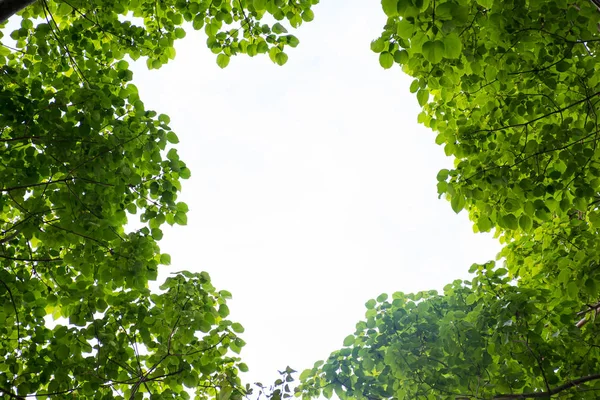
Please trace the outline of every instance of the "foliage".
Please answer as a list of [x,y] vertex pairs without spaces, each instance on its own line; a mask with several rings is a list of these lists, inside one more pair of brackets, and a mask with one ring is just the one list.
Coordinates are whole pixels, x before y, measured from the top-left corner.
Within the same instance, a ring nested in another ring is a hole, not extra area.
[[[155,398],[187,398],[186,388],[195,388],[198,397],[238,398],[242,394],[237,373],[248,368],[231,354],[239,352],[244,343],[238,336],[244,328],[227,320],[229,292],[215,290],[207,274],[178,273],[166,280],[161,293],[150,293],[147,282],[157,279],[159,264],[170,264],[170,256],[159,252],[162,225],[186,225],[188,205],[177,201],[182,179],[190,178],[190,172],[173,147],[179,140],[169,126],[169,117],[144,108],[125,58],[145,57],[150,68],[158,68],[175,56],[174,40],[185,36],[184,21],[208,34],[207,46],[217,55],[221,67],[235,54],[269,53],[277,64],[285,63],[284,47],[299,43],[280,23],[261,25],[260,20],[266,14],[295,26],[314,17],[310,8],[317,0],[296,2],[248,0],[192,1],[119,1],[41,0],[21,12],[20,26],[7,39],[0,30],[0,298],[0,391],[4,397],[20,399],[33,395],[37,397],[141,398],[144,392]],[[137,213],[142,227],[130,233],[125,224]],[[50,315],[58,320],[47,326]]]
[[[61,67],[68,69],[76,62],[75,72],[82,73],[81,68],[94,74],[101,69],[100,65],[108,65],[126,55],[135,60],[146,56],[148,68],[158,68],[175,57],[174,41],[186,37],[184,25],[189,28],[189,22],[195,30],[203,29],[207,37],[207,45],[213,53],[218,54],[218,60],[228,60],[232,56],[239,54],[255,55],[268,53],[274,62],[283,65],[287,56],[284,52],[286,46],[295,47],[300,43],[281,23],[261,24],[261,19],[267,14],[278,21],[286,20],[295,29],[305,21],[312,21],[314,14],[311,8],[319,0],[302,0],[294,3],[281,0],[244,0],[146,1],[142,0],[122,1],[92,1],[68,0],[55,1],[41,0],[26,8],[21,14],[21,29],[13,31],[10,37],[18,42],[17,48],[24,49],[32,56],[46,57],[61,54],[66,57]],[[6,47],[0,51],[0,56],[8,56],[11,51]],[[47,22],[34,26],[39,20]]]
[[[240,386],[238,372],[248,368],[229,352],[240,352],[242,327],[227,320],[226,291],[216,292],[207,275],[182,272],[166,280],[162,293],[150,293],[146,284],[156,278],[158,266],[171,260],[157,248],[163,224],[186,224],[187,205],[176,200],[182,183],[191,174],[172,146],[179,141],[166,116],[144,109],[125,59],[145,57],[149,68],[158,68],[175,57],[174,41],[185,36],[184,22],[205,31],[219,67],[226,68],[232,55],[265,53],[280,66],[288,60],[285,47],[299,44],[281,23],[260,24],[266,13],[295,27],[313,19],[312,0],[116,1],[41,1],[22,11],[20,25],[0,47],[0,193],[0,295],[3,299],[0,350],[0,390],[5,396],[139,398],[150,392],[153,398],[188,397],[184,387],[195,388],[197,397],[238,398],[251,390]],[[600,241],[598,122],[600,81],[597,69],[600,11],[588,0],[381,0],[387,20],[382,36],[370,44],[384,69],[397,64],[414,79],[411,89],[423,109],[418,120],[437,133],[437,141],[455,161],[455,168],[438,173],[438,193],[448,198],[454,211],[467,210],[477,232],[495,231],[505,246],[501,253],[507,268],[497,268],[493,263],[473,267],[474,279],[446,286],[443,296],[431,291],[409,296],[399,293],[367,302],[367,317],[328,360],[303,373],[300,391],[305,397],[335,393],[343,399],[415,398],[516,399],[554,396],[577,399],[597,398],[599,349],[595,324],[586,324],[599,310]],[[290,396],[289,367],[271,389],[258,391],[277,399]],[[142,228],[131,233],[124,229],[129,217],[139,212]],[[51,328],[44,324],[49,315],[69,320]]]
[[390,302],[385,294],[367,302],[366,320],[357,324],[355,333],[345,338],[343,348],[332,353],[327,360],[302,373],[303,384],[300,388],[305,398],[322,394],[329,398],[334,392],[342,399],[378,399],[385,398],[408,399],[509,399],[546,398],[558,393],[561,398],[595,399],[600,388],[600,377],[597,367],[600,362],[599,338],[595,329],[578,329],[573,322],[579,309],[579,302],[567,301],[549,310],[546,301],[552,288],[526,288],[512,285],[506,269],[494,267],[494,263],[473,266],[478,270],[472,281],[457,281],[445,287],[443,296],[433,291],[409,295],[394,293]]
[[[416,78],[411,87],[424,109],[418,119],[438,133],[436,143],[443,144],[446,154],[455,158],[455,169],[438,173],[438,192],[449,197],[453,210],[467,209],[477,232],[494,230],[507,245],[500,255],[506,258],[509,271],[523,285],[555,286],[550,303],[576,298],[584,303],[595,302],[600,294],[596,283],[600,277],[597,265],[600,257],[597,237],[600,229],[600,212],[598,208],[600,184],[600,166],[597,146],[600,81],[597,71],[600,12],[592,2],[586,1],[460,1],[414,2],[383,1],[388,17],[383,36],[374,42],[375,50],[394,52],[394,57],[405,72]],[[389,3],[396,3],[396,11],[390,9]]]
[[294,380],[293,374],[297,372],[288,366],[283,371],[279,371],[280,378],[276,379],[274,383],[268,387],[259,382],[254,383],[255,387],[253,389],[250,385],[246,385],[246,395],[248,396],[256,394],[255,398],[259,400],[263,397],[273,400],[278,400],[287,399],[293,397],[293,391],[291,385]]
[[[530,281],[538,280],[540,271],[554,279],[565,268],[556,269],[557,261],[582,250],[587,254],[579,254],[570,274],[563,273],[560,283],[573,282],[579,287],[598,279],[597,272],[585,272],[599,255],[595,238],[600,227],[600,215],[597,209],[600,185],[600,166],[597,149],[600,78],[596,71],[598,50],[600,13],[593,2],[557,0],[538,2],[521,0],[501,1],[486,0],[414,1],[383,0],[382,5],[388,19],[381,37],[372,43],[372,49],[382,54],[389,53],[404,71],[415,78],[411,87],[423,109],[418,119],[437,133],[436,143],[444,145],[445,154],[455,157],[455,168],[438,173],[438,191],[449,198],[454,211],[468,210],[476,231],[485,232],[495,229],[503,242],[513,242],[506,253],[512,275]],[[537,259],[525,256],[533,246]]]
[[578,399],[598,397],[596,325],[588,324],[599,311],[600,247],[600,195],[599,124],[600,77],[597,73],[600,12],[591,1],[465,0],[381,0],[387,19],[382,36],[371,43],[383,69],[399,64],[404,72],[415,78],[410,88],[423,108],[418,120],[438,134],[436,140],[455,161],[453,169],[438,172],[438,192],[449,200],[455,213],[466,208],[477,232],[493,231],[505,245],[500,255],[506,268],[496,269],[490,264],[470,270],[478,273],[471,282],[455,282],[441,295],[431,292],[414,295],[395,294],[390,304],[384,295],[367,303],[367,321],[358,323],[356,333],[346,338],[343,348],[302,374],[301,393],[306,397],[335,392],[342,398],[509,399],[559,397]]

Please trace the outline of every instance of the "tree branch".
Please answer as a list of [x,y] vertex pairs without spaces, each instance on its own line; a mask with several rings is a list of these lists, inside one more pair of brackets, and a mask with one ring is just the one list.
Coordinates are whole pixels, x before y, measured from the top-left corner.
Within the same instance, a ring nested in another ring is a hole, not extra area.
[[586,102],[595,97],[600,95],[600,91],[599,91],[560,109],[556,110],[535,118],[531,120],[526,122],[507,125],[496,128],[485,129],[481,129],[468,133],[468,135],[474,135],[478,133],[485,132],[489,133],[511,128],[520,127],[526,126],[543,119],[553,115],[569,109],[582,103]]
[[2,254],[0,254],[0,258],[5,259],[16,261],[31,262],[59,262],[63,260],[62,258],[53,258],[41,259],[23,258],[7,256]]
[[72,181],[76,179],[75,177],[68,177],[70,178],[66,178],[52,181],[36,183],[27,185],[22,185],[10,187],[2,188],[0,188],[0,192],[8,192],[21,189],[26,189],[39,186],[43,186],[51,184],[69,182],[67,181]]
[[[8,293],[12,303],[16,318],[17,338],[17,346],[20,351],[20,324],[18,310],[11,290],[9,286],[2,280],[0,280],[0,282],[6,289]],[[0,388],[0,391],[3,391],[11,397],[11,393],[4,390],[4,389]]]
[[[9,398],[14,399],[25,400],[25,397],[19,396],[4,388],[0,387],[0,392],[1,392],[8,396]],[[1,0],[0,1],[0,5],[2,5],[2,4]]]
[[578,385],[584,383],[591,381],[600,379],[600,374],[593,374],[573,380],[545,392],[536,392],[517,394],[503,394],[495,396],[490,399],[495,400],[514,400],[525,399],[544,398],[548,398],[565,390],[569,389]]
[[26,7],[34,3],[37,0],[0,0],[0,23],[4,22],[16,13],[20,11]]

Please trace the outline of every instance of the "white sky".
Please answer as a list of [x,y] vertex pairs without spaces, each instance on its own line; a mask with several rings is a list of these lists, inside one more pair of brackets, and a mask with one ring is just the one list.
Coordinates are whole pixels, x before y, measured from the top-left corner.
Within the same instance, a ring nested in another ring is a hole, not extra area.
[[166,230],[160,247],[172,255],[172,270],[209,271],[217,288],[233,292],[231,320],[244,324],[246,345],[241,354],[251,371],[244,376],[249,381],[273,382],[277,370],[289,365],[300,372],[339,347],[364,314],[364,302],[384,292],[439,289],[456,278],[466,278],[469,265],[494,258],[500,246],[488,235],[474,235],[466,214],[455,215],[447,201],[436,199],[436,172],[452,163],[434,142],[435,134],[416,123],[419,108],[408,88],[411,81],[397,66],[387,71],[380,68],[377,55],[369,50],[369,42],[377,37],[386,19],[377,2],[347,0],[342,3],[329,0],[315,8],[316,19],[295,32],[302,44],[289,52],[289,61],[283,68],[275,65],[266,57],[235,56],[226,70],[219,70],[201,32],[189,31],[186,39],[177,43],[177,59],[159,70],[147,71],[143,62],[136,66],[134,79],[147,108],[168,114],[179,139],[179,154],[192,170],[192,179],[185,181],[181,199],[189,204],[188,226]]

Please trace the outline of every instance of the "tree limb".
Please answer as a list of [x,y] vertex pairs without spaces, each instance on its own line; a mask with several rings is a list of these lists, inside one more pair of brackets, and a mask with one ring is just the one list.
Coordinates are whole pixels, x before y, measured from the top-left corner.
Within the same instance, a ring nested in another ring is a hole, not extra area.
[[0,0],[0,23],[4,22],[16,13],[20,11],[24,8],[34,3],[37,0]]
[[504,394],[495,396],[490,399],[495,400],[512,400],[525,399],[544,398],[548,398],[563,391],[571,388],[583,383],[591,381],[600,379],[600,374],[593,374],[570,381],[545,392],[536,392],[517,394]]

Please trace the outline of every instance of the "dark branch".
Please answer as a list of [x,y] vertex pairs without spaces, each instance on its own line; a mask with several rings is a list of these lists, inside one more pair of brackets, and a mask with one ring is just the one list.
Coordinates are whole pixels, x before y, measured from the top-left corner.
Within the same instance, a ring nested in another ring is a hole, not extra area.
[[49,184],[62,183],[70,181],[72,181],[77,178],[73,177],[68,177],[70,178],[67,178],[51,181],[25,185],[14,186],[12,187],[0,188],[0,192],[8,192],[21,189],[26,189],[39,186],[44,186]]
[[0,258],[16,261],[31,262],[58,262],[62,261],[62,258],[55,258],[39,259],[25,258],[13,257],[0,254]]
[[472,135],[483,132],[490,132],[488,133],[499,131],[506,129],[518,127],[523,127],[553,115],[569,109],[573,107],[588,101],[593,98],[600,95],[600,91],[595,93],[562,108],[548,113],[538,117],[526,122],[507,125],[496,128],[484,129],[480,129],[469,133],[469,135]]
[[0,0],[0,23],[1,23],[8,19],[16,13],[20,11],[26,7],[34,3],[37,0]]
[[[20,323],[19,318],[18,311],[12,292],[10,288],[4,281],[0,280],[0,282],[6,289],[8,293],[12,303],[14,311],[15,311],[17,332],[17,346],[20,351]],[[6,392],[9,396],[10,398],[11,394],[12,393],[6,391],[0,387],[0,391],[2,391]]]
[[537,392],[517,394],[507,394],[499,395],[492,397],[492,400],[514,400],[525,399],[544,398],[548,398],[563,391],[574,387],[580,384],[585,383],[591,381],[600,379],[600,374],[595,374],[579,378],[568,382],[555,388],[545,392]]

